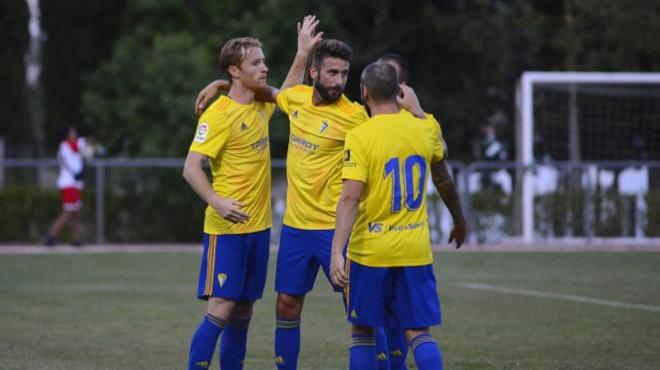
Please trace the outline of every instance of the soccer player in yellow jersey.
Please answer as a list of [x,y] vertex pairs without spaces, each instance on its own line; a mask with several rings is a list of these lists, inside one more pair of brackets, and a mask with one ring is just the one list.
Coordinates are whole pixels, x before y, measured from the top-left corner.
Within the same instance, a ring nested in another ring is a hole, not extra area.
[[[246,350],[247,331],[254,302],[262,296],[266,278],[269,252],[270,229],[272,222],[270,192],[270,157],[268,131],[268,122],[275,108],[274,104],[255,101],[254,97],[257,92],[267,86],[266,79],[268,70],[260,42],[254,38],[244,37],[229,40],[220,51],[220,68],[229,76],[231,83],[228,95],[222,97],[212,104],[200,118],[184,167],[183,175],[196,193],[208,203],[205,215],[203,244],[204,248],[198,284],[198,298],[208,300],[206,315],[191,340],[188,369],[208,369],[216,344],[221,334],[220,362],[223,369],[242,369]],[[299,49],[284,86],[302,79],[307,54],[322,36],[314,32],[318,20],[308,15],[299,29],[298,43]],[[205,158],[209,161],[213,180],[210,184],[201,164]]]
[[[275,97],[279,107],[289,116],[290,122],[289,148],[287,154],[287,204],[277,263],[275,288],[278,293],[276,307],[275,358],[278,369],[296,369],[300,345],[300,318],[306,293],[311,290],[320,266],[329,280],[330,249],[334,228],[335,210],[341,187],[340,177],[344,139],[348,131],[365,122],[368,116],[362,105],[352,102],[343,95],[353,51],[349,46],[338,40],[325,40],[315,48],[310,70],[313,86],[299,85],[269,94]],[[217,81],[202,92],[198,98],[196,109],[221,88],[225,87],[223,82]],[[387,363],[380,361],[386,369]],[[416,114],[421,114],[418,108]]]
[[[441,198],[451,213],[454,220],[454,235],[450,236],[450,243],[453,237],[464,239],[467,232],[467,222],[463,216],[459,198],[454,185],[450,170],[443,159],[441,163],[434,167],[436,183],[438,184],[438,191]],[[396,323],[390,322],[385,327],[390,364],[390,370],[402,370],[406,369],[406,358],[408,351],[408,344],[404,332]],[[397,54],[389,53],[380,57],[377,61],[388,63],[395,69],[398,83],[402,86],[399,96],[403,95],[403,90],[409,89],[408,83],[410,72],[409,65],[403,57]],[[447,152],[447,147],[445,142],[441,135],[441,140],[445,150],[445,157]],[[426,113],[427,116],[431,114]]]
[[[276,307],[275,360],[278,370],[296,369],[300,346],[300,320],[305,296],[313,287],[320,267],[329,279],[330,253],[332,237],[334,232],[336,203],[341,192],[341,168],[345,135],[368,119],[367,113],[362,105],[352,102],[343,94],[353,53],[348,45],[338,40],[323,40],[314,50],[310,70],[313,86],[299,85],[271,93],[260,94],[260,99],[274,96],[280,109],[289,116],[290,132],[287,156],[287,202],[277,260],[275,289],[278,293]],[[225,88],[224,82],[216,81],[199,94],[196,108],[221,88]],[[415,113],[423,115],[420,107],[416,106]],[[384,369],[389,365],[384,361],[380,361]]]
[[[376,370],[374,329],[393,321],[404,328],[418,368],[422,370],[442,369],[442,362],[439,348],[429,333],[428,326],[440,324],[441,319],[439,302],[432,266],[432,254],[426,207],[425,187],[427,176],[431,172],[437,188],[440,184],[438,168],[443,165],[444,147],[440,137],[440,126],[434,118],[419,119],[399,110],[396,100],[399,88],[395,69],[387,63],[375,62],[366,67],[361,77],[361,93],[373,117],[363,125],[350,132],[346,139],[342,177],[344,181],[342,193],[336,211],[336,229],[332,244],[331,276],[334,283],[344,287],[347,301],[347,318],[352,324],[352,342],[350,352],[350,370]],[[458,248],[464,240],[465,234],[452,229],[450,237],[456,237]],[[343,250],[348,241],[347,264],[344,258]],[[460,210],[452,210],[452,214],[460,214]]]

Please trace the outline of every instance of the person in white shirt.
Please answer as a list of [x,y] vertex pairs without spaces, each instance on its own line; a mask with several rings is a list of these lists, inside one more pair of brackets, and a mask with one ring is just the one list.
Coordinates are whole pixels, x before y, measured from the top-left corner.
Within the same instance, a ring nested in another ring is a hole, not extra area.
[[70,228],[72,240],[71,244],[75,246],[82,246],[81,235],[82,231],[81,210],[83,205],[81,197],[81,191],[83,187],[84,159],[88,159],[93,156],[95,149],[95,140],[91,138],[78,137],[75,127],[69,127],[66,138],[60,143],[58,151],[59,175],[57,182],[57,186],[60,191],[62,203],[62,211],[53,223],[46,237],[46,246],[53,246],[57,243],[57,238],[62,229],[68,224]]

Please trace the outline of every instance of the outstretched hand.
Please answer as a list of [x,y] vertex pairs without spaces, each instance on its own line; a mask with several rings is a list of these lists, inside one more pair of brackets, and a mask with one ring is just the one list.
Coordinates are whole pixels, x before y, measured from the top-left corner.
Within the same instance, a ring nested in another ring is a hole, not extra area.
[[308,15],[304,17],[302,24],[299,22],[297,23],[298,37],[298,52],[307,54],[322,40],[323,32],[316,33],[316,28],[319,22],[315,15]]

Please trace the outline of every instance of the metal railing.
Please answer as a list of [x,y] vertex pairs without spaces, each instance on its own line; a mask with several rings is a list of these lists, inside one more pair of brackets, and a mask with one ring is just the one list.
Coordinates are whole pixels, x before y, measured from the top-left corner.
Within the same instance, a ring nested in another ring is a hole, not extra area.
[[[647,241],[660,235],[660,208],[660,190],[648,185],[655,182],[660,187],[660,161],[656,161],[547,162],[524,165],[514,162],[489,161],[466,164],[458,161],[449,161],[471,231],[471,243],[495,243],[521,239],[523,226],[521,179],[528,175],[534,185],[533,210],[534,240],[579,240],[588,244],[604,238],[625,240],[626,242]],[[109,212],[106,202],[111,181],[108,171],[116,171],[120,174],[112,179],[126,177],[129,183],[141,174],[160,169],[171,172],[168,178],[179,178],[184,159],[176,158],[108,158],[89,161],[86,168],[95,176],[86,178],[94,189],[94,241],[100,245],[108,241],[106,230]],[[57,161],[53,159],[0,159],[0,196],[3,191],[3,182],[37,182],[41,190],[53,189],[57,168]],[[285,160],[273,160],[273,204],[284,201],[286,185]],[[434,242],[444,240],[452,224],[444,207],[435,207],[437,213],[431,217]],[[37,173],[47,171],[50,175],[39,174],[16,179],[10,175],[14,169],[32,170]],[[279,233],[282,207],[274,207],[274,239]],[[631,179],[624,181],[641,181],[646,183],[622,189],[619,183],[624,175]],[[441,201],[430,185],[427,193],[432,206]],[[135,191],[130,186],[113,184],[114,193],[119,189],[125,193]],[[120,171],[134,171],[131,176],[122,176]],[[191,192],[186,186],[182,185],[176,191]],[[630,177],[631,170],[643,174]],[[149,189],[142,189],[142,193],[149,194]]]

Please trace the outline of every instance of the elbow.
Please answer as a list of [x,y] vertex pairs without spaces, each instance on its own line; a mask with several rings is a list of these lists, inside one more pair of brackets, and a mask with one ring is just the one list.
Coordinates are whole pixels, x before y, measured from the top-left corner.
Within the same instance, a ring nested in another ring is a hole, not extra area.
[[186,162],[184,165],[182,172],[182,177],[189,183],[192,176],[192,171],[190,166],[187,161]]
[[345,204],[351,206],[356,206],[359,204],[361,196],[360,195],[352,194],[343,194],[341,198],[341,201]]

